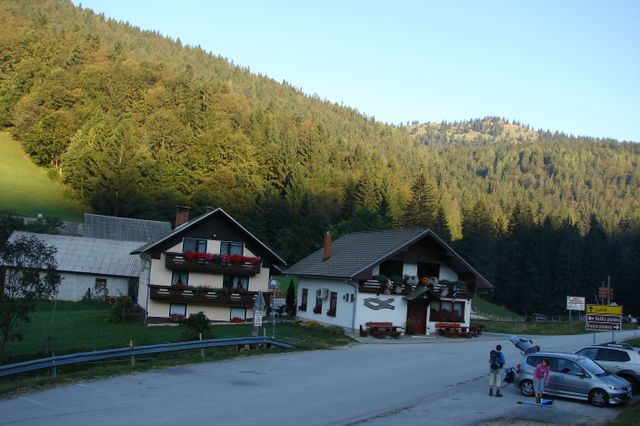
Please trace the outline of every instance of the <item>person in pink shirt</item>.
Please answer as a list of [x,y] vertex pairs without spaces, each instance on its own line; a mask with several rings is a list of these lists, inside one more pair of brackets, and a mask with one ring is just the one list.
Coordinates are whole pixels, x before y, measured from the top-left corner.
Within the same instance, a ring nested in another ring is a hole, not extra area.
[[550,374],[550,365],[548,359],[543,359],[540,364],[536,366],[533,376],[534,390],[536,398],[536,403],[541,403],[542,396],[544,391],[544,387],[548,385]]

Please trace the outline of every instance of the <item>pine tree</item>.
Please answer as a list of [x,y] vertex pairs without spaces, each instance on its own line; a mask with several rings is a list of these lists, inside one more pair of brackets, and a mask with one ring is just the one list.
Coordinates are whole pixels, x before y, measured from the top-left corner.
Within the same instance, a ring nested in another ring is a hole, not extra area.
[[296,292],[294,282],[292,278],[289,283],[287,290],[286,299],[286,309],[287,313],[291,316],[295,316],[296,310]]
[[424,173],[420,173],[417,177],[411,189],[411,198],[409,202],[406,206],[402,222],[403,226],[408,227],[419,227],[428,228],[432,226],[434,222],[437,204],[436,195],[434,186],[427,178]]
[[598,289],[601,285],[606,284],[610,271],[607,260],[609,251],[608,246],[608,239],[602,225],[595,214],[592,214],[590,218],[589,229],[583,240],[583,246],[582,250],[583,258],[582,267],[585,292],[590,293],[597,294]]

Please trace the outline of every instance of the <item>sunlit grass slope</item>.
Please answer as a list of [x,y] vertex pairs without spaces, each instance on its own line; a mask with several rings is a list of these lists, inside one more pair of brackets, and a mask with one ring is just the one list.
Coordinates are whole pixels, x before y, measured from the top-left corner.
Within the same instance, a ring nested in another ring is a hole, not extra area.
[[66,195],[66,190],[64,186],[48,177],[46,170],[33,164],[17,142],[6,132],[0,132],[0,210],[15,210],[18,214],[29,217],[35,217],[40,213],[71,221],[81,221],[83,213],[86,209]]

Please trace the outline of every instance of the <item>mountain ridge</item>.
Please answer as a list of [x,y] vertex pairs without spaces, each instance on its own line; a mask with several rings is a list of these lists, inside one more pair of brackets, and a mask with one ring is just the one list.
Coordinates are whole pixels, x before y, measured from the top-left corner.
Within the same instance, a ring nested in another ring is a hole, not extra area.
[[[244,222],[256,227],[261,237],[294,256],[318,245],[316,237],[328,227],[350,221],[361,208],[380,216],[386,226],[407,226],[407,208],[412,202],[420,175],[425,175],[424,184],[432,188],[433,205],[427,214],[434,223],[438,213],[445,225],[443,231],[453,240],[462,238],[465,214],[480,200],[487,202],[494,225],[503,230],[516,206],[528,206],[539,222],[548,216],[561,220],[568,218],[586,232],[592,214],[597,214],[610,233],[622,223],[640,223],[640,153],[634,144],[533,130],[528,126],[494,117],[459,122],[411,126],[384,125],[352,108],[304,94],[301,90],[237,66],[203,50],[76,7],[66,0],[49,0],[41,2],[5,1],[0,6],[0,21],[6,29],[0,36],[0,126],[10,130],[37,164],[50,169],[97,213],[170,220],[175,204],[191,204],[196,214],[209,205],[220,205]],[[306,240],[299,248],[289,242],[294,234]],[[278,214],[295,218],[284,224]],[[298,231],[283,228],[291,222]]]

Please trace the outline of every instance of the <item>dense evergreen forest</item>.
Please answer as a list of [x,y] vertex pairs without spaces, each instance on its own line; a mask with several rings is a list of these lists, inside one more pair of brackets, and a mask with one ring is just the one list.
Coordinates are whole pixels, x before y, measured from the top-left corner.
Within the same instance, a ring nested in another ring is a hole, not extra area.
[[617,300],[625,304],[625,311],[640,314],[640,146],[634,143],[578,137],[534,129],[495,116],[458,123],[386,125],[354,109],[304,94],[300,89],[253,73],[203,49],[94,14],[65,0],[31,1],[5,0],[0,5],[0,127],[10,130],[37,164],[48,168],[96,213],[170,220],[178,204],[190,205],[196,215],[209,206],[221,206],[292,263],[319,247],[324,229],[332,229],[334,234],[390,227],[425,226],[434,228],[497,287],[489,297],[520,312],[565,313],[565,295],[586,296],[592,304],[599,284],[611,277]]

